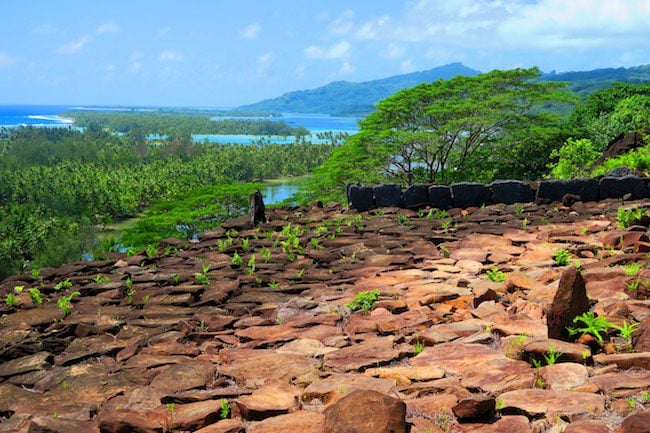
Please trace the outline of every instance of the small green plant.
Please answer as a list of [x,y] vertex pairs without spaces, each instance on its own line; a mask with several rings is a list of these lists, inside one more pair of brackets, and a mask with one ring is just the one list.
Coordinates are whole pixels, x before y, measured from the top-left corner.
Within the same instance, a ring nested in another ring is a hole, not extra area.
[[505,399],[501,398],[497,398],[495,402],[495,406],[496,410],[500,410],[504,408],[505,406]]
[[15,286],[14,288],[14,292],[18,294],[22,293],[25,287],[26,286]]
[[236,266],[242,266],[243,262],[243,260],[239,254],[237,253],[239,252],[235,252],[231,260],[231,263]]
[[60,282],[54,286],[54,290],[57,291],[62,290],[60,289],[68,288],[72,287],[72,284],[69,279],[67,279],[65,280]]
[[231,408],[229,403],[228,402],[225,398],[222,398],[220,402],[221,409],[220,410],[220,417],[221,419],[225,419],[229,417],[231,412]]
[[630,410],[634,410],[636,405],[636,397],[634,396],[629,396],[626,401],[627,405]]
[[632,291],[636,291],[638,288],[641,282],[641,279],[637,278],[625,283],[625,285],[628,289]]
[[249,239],[247,238],[243,238],[241,242],[242,248],[245,251],[247,251],[249,246]]
[[324,246],[320,244],[318,239],[316,238],[311,238],[310,242],[313,247],[319,250],[323,249],[324,247]]
[[398,224],[403,225],[409,226],[411,224],[407,216],[402,214],[398,214],[397,216],[397,220]]
[[101,274],[98,274],[93,280],[96,284],[100,284],[109,282],[110,280],[110,278],[106,277]]
[[195,272],[194,277],[199,284],[204,285],[208,285],[210,284],[210,280],[209,276],[204,273],[196,273]]
[[279,282],[275,281],[271,281],[268,283],[268,287],[273,288],[277,287],[279,286]]
[[441,225],[441,228],[445,231],[443,232],[447,233],[451,225],[451,221],[449,220],[444,220],[446,221],[442,221],[440,225]]
[[361,310],[365,313],[369,312],[374,306],[374,305],[379,298],[380,294],[379,290],[372,290],[374,291],[361,292],[356,295],[355,300],[345,305],[349,308],[353,311]]
[[169,256],[171,254],[172,248],[172,247],[168,245],[164,249],[164,254],[165,256]]
[[603,317],[596,317],[593,311],[589,311],[577,316],[573,320],[574,324],[582,323],[584,325],[580,327],[568,327],[567,329],[571,335],[582,334],[589,334],[595,337],[601,344],[605,343],[601,334],[606,334],[607,330],[613,327],[613,324]]
[[443,257],[448,258],[450,255],[450,250],[443,245],[439,245],[439,248],[442,253]]
[[612,325],[613,328],[619,331],[619,336],[623,338],[629,342],[631,342],[633,333],[636,331],[639,325],[639,322],[632,323],[628,324],[625,319],[622,326]]
[[253,254],[247,263],[247,271],[249,275],[251,275],[255,272],[256,268],[255,261],[255,255]]
[[528,219],[525,217],[522,221],[522,229],[524,232],[527,228],[528,223]]
[[146,249],[146,254],[149,259],[153,258],[158,252],[158,248],[156,245],[150,244],[149,244]]
[[583,236],[587,234],[588,232],[588,228],[586,227],[582,227],[581,229],[581,233]]
[[644,268],[644,267],[643,263],[637,262],[632,262],[628,264],[619,266],[621,267],[621,268],[627,276],[634,277],[640,270]]
[[217,247],[219,251],[223,251],[228,247],[228,243],[226,240],[220,239],[217,243]]
[[551,345],[548,350],[546,354],[543,355],[544,359],[545,360],[547,365],[554,365],[557,361],[563,354],[562,352],[557,352],[554,346],[552,345]]
[[180,276],[178,274],[174,274],[171,276],[173,285],[178,285],[180,281]]
[[63,310],[66,314],[70,314],[71,312],[72,306],[71,302],[74,296],[80,296],[80,292],[78,292],[74,291],[76,292],[74,292],[67,296],[63,296],[57,300],[57,307]]
[[418,209],[417,212],[417,217],[420,218],[424,217],[425,216],[425,212],[424,209]]
[[444,219],[449,217],[448,212],[445,210],[436,209],[434,213],[433,212],[433,217],[436,219]]
[[553,259],[557,265],[561,266],[565,266],[569,264],[570,262],[570,254],[567,250],[563,249],[558,249],[560,250],[555,251],[553,255]]
[[487,276],[490,281],[495,282],[501,282],[505,281],[506,277],[506,274],[498,269],[496,268],[492,268],[494,269],[487,270]]
[[271,253],[271,252],[268,248],[264,248],[261,253],[262,253],[262,257],[264,258],[265,263],[268,263],[270,259]]
[[420,340],[418,336],[416,336],[414,340],[413,349],[414,347],[414,352],[416,356],[423,352],[424,346],[423,342]]
[[170,420],[169,424],[168,431],[173,433],[175,427],[174,426],[174,414],[175,404],[173,403],[166,403],[166,408],[168,412]]
[[617,223],[620,228],[626,228],[640,222],[646,214],[646,209],[640,208],[636,206],[628,209],[619,208],[617,212]]
[[13,307],[17,305],[18,304],[18,300],[16,296],[12,293],[8,293],[6,296],[5,302],[8,307]]
[[650,391],[643,391],[640,396],[643,404],[646,404],[650,402]]
[[515,203],[514,206],[514,208],[516,215],[521,216],[523,212],[523,205],[519,203]]
[[40,290],[37,288],[30,288],[28,292],[29,292],[30,298],[32,303],[36,305],[40,305],[43,303],[43,299],[41,295]]
[[33,279],[37,280],[41,278],[41,274],[39,269],[32,269],[31,271],[31,275]]

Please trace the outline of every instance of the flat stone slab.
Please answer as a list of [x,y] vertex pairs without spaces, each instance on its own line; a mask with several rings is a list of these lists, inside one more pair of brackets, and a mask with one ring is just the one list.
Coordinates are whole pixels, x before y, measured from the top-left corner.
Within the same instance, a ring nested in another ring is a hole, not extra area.
[[7,377],[29,372],[40,370],[50,365],[48,361],[52,355],[48,352],[40,352],[35,354],[7,361],[0,364],[0,377]]
[[370,366],[391,361],[397,358],[401,355],[402,351],[394,346],[394,337],[390,337],[374,338],[352,346],[343,348],[325,355],[323,360],[326,367],[339,371],[349,371],[358,370]]
[[497,406],[502,407],[502,412],[507,413],[511,411],[523,412],[529,416],[534,417],[555,415],[566,416],[586,415],[597,416],[601,415],[605,410],[606,397],[602,395],[584,392],[564,391],[557,391],[541,389],[523,389],[502,393],[497,399]]

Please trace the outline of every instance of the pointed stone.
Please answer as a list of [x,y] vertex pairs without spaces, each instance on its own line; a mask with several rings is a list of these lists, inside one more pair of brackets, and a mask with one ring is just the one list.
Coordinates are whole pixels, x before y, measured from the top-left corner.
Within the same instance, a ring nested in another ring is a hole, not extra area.
[[569,267],[562,275],[559,286],[552,303],[547,316],[548,337],[560,340],[569,341],[569,334],[567,328],[573,325],[573,319],[579,315],[589,311],[589,300],[587,296],[584,280],[579,270],[574,267]]

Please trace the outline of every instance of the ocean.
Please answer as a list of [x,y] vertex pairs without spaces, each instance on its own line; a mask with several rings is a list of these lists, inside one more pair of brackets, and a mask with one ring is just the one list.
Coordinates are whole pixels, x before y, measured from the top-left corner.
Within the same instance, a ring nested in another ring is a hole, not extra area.
[[[107,107],[94,107],[90,108],[80,107],[44,105],[0,105],[0,127],[15,127],[31,125],[37,127],[69,127],[73,121],[59,116],[63,112],[74,109],[111,110],[120,110],[125,108]],[[311,132],[312,136],[309,141],[316,143],[324,141],[317,138],[316,134],[325,132],[354,134],[358,131],[357,118],[339,117],[317,114],[289,113],[283,113],[283,117],[275,118],[277,120],[281,120],[292,126],[303,126]],[[200,142],[228,143],[249,144],[257,141],[260,137],[244,135],[197,135],[192,136],[194,140]],[[273,143],[289,143],[295,140],[291,137],[287,138],[279,137],[271,137],[269,141]],[[232,118],[230,117],[215,117],[214,120]],[[247,119],[256,117],[237,117],[237,119]]]

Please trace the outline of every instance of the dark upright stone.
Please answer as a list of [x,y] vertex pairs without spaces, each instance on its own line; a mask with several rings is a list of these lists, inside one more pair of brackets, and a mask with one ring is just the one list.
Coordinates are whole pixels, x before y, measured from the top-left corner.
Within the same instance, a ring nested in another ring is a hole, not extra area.
[[635,200],[647,198],[648,192],[644,182],[641,178],[631,175],[633,176],[615,177],[603,177],[599,183],[599,194],[601,199],[614,198],[621,198],[627,194],[631,194],[631,199]]
[[525,182],[514,180],[498,180],[491,183],[489,186],[492,191],[492,202],[495,203],[511,204],[532,202],[534,199],[534,195],[530,186]]
[[429,203],[429,199],[426,186],[421,184],[417,184],[411,186],[403,192],[401,206],[408,209],[416,209],[426,207]]
[[444,185],[433,185],[428,188],[429,205],[432,207],[445,210],[452,208],[453,205],[451,187]]
[[597,180],[593,179],[573,179],[571,180],[545,180],[540,183],[537,192],[537,198],[542,200],[559,201],[567,194],[572,194],[580,196],[582,202],[598,201],[599,186]]
[[453,203],[454,207],[460,208],[479,207],[490,202],[490,190],[486,185],[479,183],[472,183],[468,182],[466,183],[458,183],[452,185]]
[[399,206],[402,194],[401,190],[401,186],[398,184],[384,184],[374,188],[375,202],[377,207],[386,207]]
[[249,203],[249,210],[253,226],[256,226],[262,223],[266,222],[265,210],[265,206],[263,201],[263,197],[260,191],[258,190],[250,196]]
[[558,289],[555,295],[547,315],[548,338],[570,341],[567,327],[573,326],[573,319],[577,316],[589,311],[589,301],[586,293],[585,282],[579,270],[572,266],[564,271],[561,277]]
[[356,185],[351,185],[349,189],[349,197],[350,207],[359,211],[366,211],[374,208],[374,189],[371,187],[364,187]]

